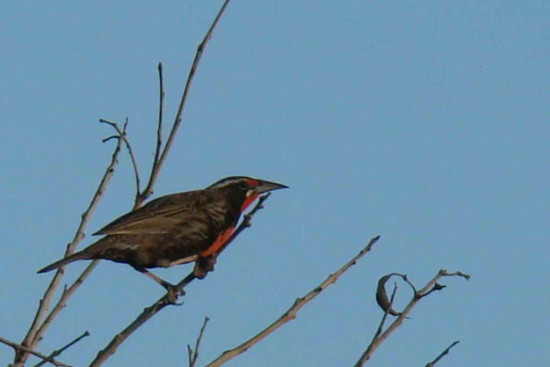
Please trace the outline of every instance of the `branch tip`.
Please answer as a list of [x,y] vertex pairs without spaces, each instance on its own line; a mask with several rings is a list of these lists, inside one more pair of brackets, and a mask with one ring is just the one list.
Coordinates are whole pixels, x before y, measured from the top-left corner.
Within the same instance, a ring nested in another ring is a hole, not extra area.
[[329,275],[326,279],[304,296],[296,299],[292,305],[275,321],[257,334],[241,344],[220,354],[215,360],[206,365],[206,367],[217,367],[245,352],[283,325],[297,317],[297,312],[304,306],[320,294],[329,286],[337,281],[341,275],[349,269],[355,262],[368,253],[379,238],[379,236],[370,240],[368,244],[356,255],[335,272]]
[[426,364],[426,367],[432,367],[441,360],[444,356],[448,354],[451,348],[452,348],[460,342],[458,339],[457,341],[455,341],[444,350],[432,361]]

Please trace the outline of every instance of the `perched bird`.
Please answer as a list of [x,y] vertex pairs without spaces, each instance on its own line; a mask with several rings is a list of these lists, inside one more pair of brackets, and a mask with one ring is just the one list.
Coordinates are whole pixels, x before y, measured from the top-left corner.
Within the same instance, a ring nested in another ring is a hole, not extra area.
[[223,178],[205,189],[168,195],[155,199],[138,209],[128,213],[113,221],[93,235],[106,235],[81,251],[53,263],[41,269],[39,273],[47,272],[78,260],[105,259],[120,263],[125,263],[148,276],[165,288],[170,291],[174,286],[146,270],[147,268],[166,267],[195,261],[199,268],[195,267],[197,276],[202,277],[211,269],[217,253],[231,236],[241,215],[249,205],[263,193],[288,187],[282,184],[241,176]]

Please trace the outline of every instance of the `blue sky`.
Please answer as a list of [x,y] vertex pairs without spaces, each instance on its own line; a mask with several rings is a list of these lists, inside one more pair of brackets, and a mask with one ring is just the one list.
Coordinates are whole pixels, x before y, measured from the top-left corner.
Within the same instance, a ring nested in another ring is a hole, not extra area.
[[[549,365],[550,323],[543,313],[550,305],[547,280],[550,276],[548,166],[550,128],[548,118],[550,5],[545,1],[516,2],[488,1],[282,1],[270,2],[244,0],[231,3],[206,51],[191,92],[180,133],[155,188],[155,196],[204,187],[222,177],[245,174],[285,183],[291,189],[274,193],[249,229],[223,254],[214,273],[189,287],[185,306],[166,310],[134,334],[108,363],[113,366],[186,366],[186,344],[193,342],[204,316],[210,317],[200,356],[201,365],[256,333],[357,252],[373,235],[383,236],[373,251],[299,314],[297,318],[228,366],[352,366],[369,341],[381,315],[373,299],[377,278],[392,271],[405,273],[419,286],[442,268],[471,272],[472,280],[447,279],[448,288],[420,303],[405,324],[375,353],[371,366],[424,365],[455,339],[462,341],[440,364],[447,367],[470,365]],[[55,3],[4,2],[0,6],[1,42],[0,83],[2,195],[0,210],[3,233],[0,243],[1,336],[20,341],[51,275],[36,275],[36,270],[62,255],[111,155],[112,143],[100,143],[111,131],[96,120],[130,121],[129,136],[144,176],[153,155],[157,109],[157,62],[164,62],[167,123],[174,114],[186,74],[198,44],[221,1],[106,2],[85,3],[64,1]],[[60,360],[78,366],[86,365],[113,335],[162,294],[160,288],[127,266],[102,262],[53,325],[38,349],[47,354],[89,329],[91,336],[63,354]],[[130,162],[124,155],[111,184],[86,233],[90,234],[131,207],[134,191]],[[156,272],[174,282],[187,273],[189,265]],[[86,263],[74,263],[66,272],[66,282],[80,274]],[[0,364],[11,361],[11,349],[0,345]],[[406,301],[404,286],[397,305]]]

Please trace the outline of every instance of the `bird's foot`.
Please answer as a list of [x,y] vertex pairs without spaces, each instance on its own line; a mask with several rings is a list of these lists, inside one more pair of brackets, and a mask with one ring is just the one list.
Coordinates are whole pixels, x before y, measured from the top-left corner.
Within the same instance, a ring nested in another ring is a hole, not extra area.
[[166,298],[169,303],[175,305],[183,305],[183,302],[179,303],[178,304],[177,299],[181,296],[185,295],[185,291],[170,283],[166,282],[165,281],[162,285],[167,291]]
[[217,259],[215,255],[210,255],[212,256],[205,257],[201,257],[195,262],[194,273],[195,277],[199,279],[204,279],[209,272],[214,271],[214,266],[216,263]]

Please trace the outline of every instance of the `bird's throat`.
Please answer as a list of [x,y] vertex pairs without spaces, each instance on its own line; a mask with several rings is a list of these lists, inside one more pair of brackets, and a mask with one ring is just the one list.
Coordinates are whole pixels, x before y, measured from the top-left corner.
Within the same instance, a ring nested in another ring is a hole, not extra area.
[[240,213],[243,213],[250,205],[253,202],[258,198],[259,194],[257,193],[251,193],[250,195],[246,197],[242,204],[241,203]]

